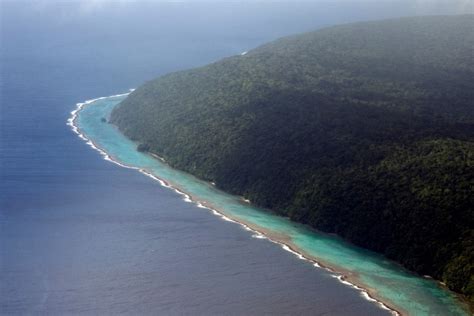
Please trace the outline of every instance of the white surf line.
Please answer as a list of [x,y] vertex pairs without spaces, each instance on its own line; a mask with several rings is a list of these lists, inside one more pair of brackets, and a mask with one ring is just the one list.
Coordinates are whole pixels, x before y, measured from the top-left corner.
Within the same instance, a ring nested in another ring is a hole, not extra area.
[[92,148],[100,153],[104,160],[111,162],[124,168],[136,170],[160,183],[161,186],[174,190],[177,194],[182,195],[184,202],[193,203],[199,208],[210,210],[215,215],[226,221],[238,224],[246,230],[254,233],[251,237],[259,239],[265,239],[271,242],[279,245],[286,251],[291,253],[300,259],[311,263],[314,267],[326,270],[335,278],[337,278],[341,283],[351,287],[359,291],[362,297],[367,300],[376,304],[383,309],[388,311],[395,316],[402,316],[399,312],[391,308],[381,301],[371,296],[367,290],[346,280],[346,276],[318,262],[313,258],[309,258],[304,255],[283,242],[271,238],[263,232],[253,229],[246,224],[230,218],[214,208],[203,205],[199,200],[193,199],[190,195],[171,185],[164,180],[158,177],[145,169],[121,163],[108,154],[107,152],[87,137],[76,124],[76,122],[79,112],[86,106],[99,100],[116,97],[126,96],[135,90],[131,88],[129,93],[119,94],[87,100],[81,103],[76,103],[76,109],[71,112],[71,116],[67,121],[67,125],[71,127],[72,131],[76,134]]

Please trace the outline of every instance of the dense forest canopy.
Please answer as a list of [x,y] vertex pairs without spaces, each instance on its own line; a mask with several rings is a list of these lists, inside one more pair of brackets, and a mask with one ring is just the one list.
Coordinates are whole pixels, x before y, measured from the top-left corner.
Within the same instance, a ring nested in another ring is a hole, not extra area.
[[382,253],[418,273],[431,275],[447,284],[452,289],[474,301],[474,16],[464,15],[407,18],[342,25],[284,38],[259,47],[243,55],[230,57],[204,67],[169,74],[149,82],[138,88],[113,111],[111,121],[144,149],[162,156],[173,166],[215,183],[223,190],[244,196],[254,203],[326,232],[336,233],[354,243]]

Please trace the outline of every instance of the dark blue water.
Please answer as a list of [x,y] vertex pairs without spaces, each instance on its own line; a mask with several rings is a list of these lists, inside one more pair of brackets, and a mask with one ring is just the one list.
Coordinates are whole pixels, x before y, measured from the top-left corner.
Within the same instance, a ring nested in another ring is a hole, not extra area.
[[[120,168],[103,160],[71,132],[65,123],[76,102],[123,92],[163,73],[204,64],[229,55],[237,54],[266,41],[288,34],[310,30],[329,24],[370,18],[414,14],[421,9],[410,6],[367,6],[306,3],[231,3],[223,4],[206,2],[168,3],[135,3],[105,4],[101,1],[71,2],[15,2],[1,1],[0,115],[0,313],[5,314],[45,313],[52,314],[114,314],[118,313],[139,314],[214,314],[219,313],[248,314],[277,313],[350,315],[381,315],[387,313],[361,297],[360,293],[338,282],[327,274],[298,259],[274,244],[253,238],[243,229],[182,201],[180,196],[135,171]],[[448,9],[429,7],[427,13]]]

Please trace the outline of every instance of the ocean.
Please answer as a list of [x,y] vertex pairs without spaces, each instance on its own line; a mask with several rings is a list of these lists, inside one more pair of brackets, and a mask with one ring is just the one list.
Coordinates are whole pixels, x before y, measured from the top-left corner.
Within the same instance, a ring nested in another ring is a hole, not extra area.
[[298,3],[236,2],[102,2],[1,1],[0,112],[0,314],[13,314],[266,314],[389,315],[388,311],[366,297],[358,290],[339,281],[333,274],[310,263],[243,228],[191,203],[186,203],[181,195],[138,172],[108,162],[76,135],[66,123],[77,103],[89,99],[123,93],[161,74],[205,64],[226,56],[238,54],[267,41],[289,34],[306,31],[335,23],[420,13],[410,7],[358,7],[354,5],[307,2]]

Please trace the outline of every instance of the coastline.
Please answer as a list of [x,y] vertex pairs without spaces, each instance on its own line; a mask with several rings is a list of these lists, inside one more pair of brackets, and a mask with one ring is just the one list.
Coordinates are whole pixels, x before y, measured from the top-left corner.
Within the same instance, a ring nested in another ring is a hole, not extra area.
[[[290,237],[283,234],[276,233],[244,220],[235,218],[224,211],[214,206],[211,202],[198,199],[175,184],[160,178],[149,171],[145,169],[121,163],[102,148],[96,143],[87,137],[76,124],[79,113],[87,106],[99,100],[116,97],[126,96],[135,90],[130,88],[130,92],[126,93],[92,99],[76,104],[76,109],[71,112],[71,116],[67,121],[67,125],[71,127],[72,131],[88,145],[100,153],[104,160],[114,163],[124,168],[136,170],[158,182],[164,187],[171,189],[183,196],[183,201],[195,204],[197,207],[209,210],[212,214],[220,217],[224,220],[241,225],[244,229],[253,233],[252,238],[264,239],[277,244],[300,259],[311,263],[314,267],[326,270],[333,277],[337,279],[342,283],[358,290],[363,298],[378,305],[381,308],[388,311],[393,315],[397,315],[401,316],[410,315],[403,308],[394,306],[391,302],[384,301],[384,299],[379,297],[376,290],[365,285],[360,280],[357,275],[340,267],[328,264],[322,260],[305,252],[292,242]],[[166,160],[155,154],[149,153],[152,157],[166,164]],[[244,199],[242,203],[250,203],[250,201]]]

